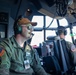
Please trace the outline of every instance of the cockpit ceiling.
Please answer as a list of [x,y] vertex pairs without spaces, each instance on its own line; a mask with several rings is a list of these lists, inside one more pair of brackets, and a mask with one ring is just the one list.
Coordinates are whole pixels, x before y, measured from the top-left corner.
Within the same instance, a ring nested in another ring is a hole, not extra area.
[[11,4],[15,4],[19,1],[17,0],[0,0],[0,2]]
[[[34,12],[33,15],[37,13],[37,12],[44,15],[51,16],[49,17],[60,19],[60,15],[59,17],[56,11],[56,6],[55,1],[57,0],[0,0],[0,12],[3,7],[3,9],[7,9],[9,10],[6,10],[10,12],[10,16],[14,19],[19,15],[21,14],[22,16],[24,14],[27,9],[27,8],[31,8],[33,11]],[[69,17],[73,18],[73,22],[74,21],[76,20],[75,18],[76,8],[76,0],[68,0],[72,3],[70,5],[69,3],[67,10],[67,14],[64,16],[63,17],[69,18]],[[70,14],[73,13],[74,12],[74,14]]]
[[[39,12],[46,15],[53,17],[58,17],[58,15],[56,11],[56,5],[55,1],[57,0],[40,0],[34,1],[36,0],[31,0],[32,2],[38,10],[38,12]],[[70,0],[68,1],[69,5],[66,6],[68,7],[64,9],[67,9],[67,13],[66,16],[71,13],[69,12],[72,11],[73,13],[73,8],[75,13],[76,11],[75,9],[76,5],[76,0]],[[70,7],[70,9],[67,8]],[[68,0],[66,0],[66,1],[67,1]]]

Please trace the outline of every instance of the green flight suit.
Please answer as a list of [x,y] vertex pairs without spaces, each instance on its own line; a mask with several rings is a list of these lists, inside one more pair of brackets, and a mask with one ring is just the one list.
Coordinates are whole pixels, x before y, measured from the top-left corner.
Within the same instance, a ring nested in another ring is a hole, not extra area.
[[[0,57],[1,61],[0,62],[0,75],[32,75],[32,73],[35,73],[37,75],[47,75],[47,74],[42,67],[39,60],[39,57],[36,50],[35,49],[31,49],[33,48],[29,45],[27,45],[28,47],[25,46],[25,48],[21,48],[17,43],[14,36],[13,36],[10,38],[5,40],[0,43],[0,47],[4,50],[5,50],[4,54],[1,56]],[[27,57],[27,58],[30,62],[30,66],[32,66],[28,69],[25,69],[24,62],[24,61],[26,57],[26,51],[29,51],[30,53],[30,57]]]
[[74,69],[74,54],[73,54],[74,52],[76,56],[76,52],[71,51],[74,49],[75,49],[75,45],[73,43],[66,41],[66,46],[69,57],[70,61],[69,60],[70,66],[69,67],[72,72]]
[[69,55],[72,61],[73,61],[73,54],[72,56],[73,51],[71,50],[75,49],[75,45],[73,43],[66,41],[66,46],[69,53]]

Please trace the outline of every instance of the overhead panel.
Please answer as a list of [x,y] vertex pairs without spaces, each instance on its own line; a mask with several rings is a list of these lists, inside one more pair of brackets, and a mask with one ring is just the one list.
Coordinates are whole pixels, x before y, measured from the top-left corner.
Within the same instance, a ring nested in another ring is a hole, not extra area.
[[[38,11],[39,12],[45,15],[49,16],[54,17],[55,14],[56,16],[56,9],[54,5],[53,7],[54,3],[54,0],[32,0],[30,1],[34,4]],[[50,1],[50,2],[49,3],[49,1]]]
[[[37,8],[38,12],[42,13],[43,14],[51,17],[50,17],[55,18],[55,17],[60,17],[60,15],[57,13],[57,10],[60,11],[62,7],[63,8],[64,9],[64,11],[63,10],[61,12],[65,12],[65,9],[67,10],[65,14],[61,16],[66,16],[67,15],[67,11],[69,10],[67,8],[68,7],[68,3],[70,3],[71,1],[73,2],[72,0],[65,0],[65,4],[67,2],[66,7],[65,7],[65,5],[63,5],[64,3],[62,3],[62,5],[60,4],[60,7],[59,6],[60,10],[59,9],[57,9],[57,6],[56,3],[57,1],[60,1],[63,2],[63,0],[31,0],[31,2],[35,5],[36,8]],[[63,8],[63,6],[66,8]],[[69,4],[69,5],[71,5]]]

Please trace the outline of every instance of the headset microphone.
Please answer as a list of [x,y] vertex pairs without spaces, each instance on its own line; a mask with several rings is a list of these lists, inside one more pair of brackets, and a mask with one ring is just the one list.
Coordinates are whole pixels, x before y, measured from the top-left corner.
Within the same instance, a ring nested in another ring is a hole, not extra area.
[[35,36],[33,35],[35,34],[31,33],[32,36]]
[[29,38],[27,42],[30,44],[33,36],[35,35],[32,33],[31,32],[31,37]]

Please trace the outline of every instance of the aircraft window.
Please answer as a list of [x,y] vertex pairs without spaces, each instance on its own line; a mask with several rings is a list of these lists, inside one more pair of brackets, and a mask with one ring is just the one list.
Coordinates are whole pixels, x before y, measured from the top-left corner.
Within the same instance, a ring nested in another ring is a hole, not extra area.
[[43,40],[44,36],[43,31],[38,31],[40,32],[35,31],[37,32],[33,31],[34,35],[31,41],[31,45],[35,45],[39,46],[39,43],[42,43],[44,39]]
[[73,32],[74,33],[70,36],[74,36],[74,39],[76,39],[76,26],[74,26],[72,30]]
[[59,22],[60,25],[63,26],[67,26],[68,25],[68,21],[64,18],[65,19],[60,19]]
[[57,25],[58,27],[56,19],[54,19],[53,23],[50,25],[51,22],[53,19],[53,18],[46,16],[46,27],[50,26],[49,25],[51,26],[48,28],[52,28],[53,27],[54,28],[55,27],[56,29]]
[[[31,45],[35,45],[39,46],[39,43],[42,43],[44,40],[44,32],[42,31],[37,32],[39,31],[33,31],[34,35],[35,34],[32,39],[31,44]],[[34,21],[38,23],[37,26],[36,26],[33,28],[37,27],[41,27],[39,28],[43,27],[44,23],[44,18],[43,16],[33,16],[32,22],[33,21],[34,23]],[[55,31],[47,30],[46,31],[46,38],[47,40],[47,36],[51,36],[55,35]],[[52,18],[47,16],[45,18],[46,18],[46,22],[45,23],[46,23],[46,27],[49,26],[50,22],[51,24]],[[57,27],[57,22],[55,18],[51,26],[50,25],[51,28],[54,27],[52,28]]]
[[43,16],[33,16],[32,21],[37,22],[37,26],[34,27],[43,27]]
[[56,34],[54,30],[53,31],[49,30],[46,30],[46,39],[47,41],[47,37],[50,36],[56,36]]
[[[31,44],[31,45],[35,45],[40,46],[38,45],[44,41],[44,31],[43,30],[41,31],[33,31],[34,35],[35,34],[32,39]],[[38,23],[36,27],[41,27],[39,28],[43,27],[44,24],[44,16],[34,16],[32,20],[33,22],[36,21]],[[56,34],[55,35],[55,30],[51,31],[53,30],[46,30],[46,40],[48,36],[55,36]],[[46,23],[46,27],[48,27],[52,20],[52,18],[47,16],[45,16],[46,20],[45,18],[46,22],[45,23]],[[62,19],[60,20],[59,21],[60,25],[64,26],[68,25],[68,23],[66,19]],[[72,40],[70,35],[70,31],[68,27],[67,30],[66,40],[71,42]],[[49,27],[52,28],[52,27],[55,28],[58,26],[57,23],[56,19],[55,18],[51,26]],[[65,23],[65,24],[64,25],[64,23]]]
[[72,41],[70,33],[70,29],[69,28],[65,29],[67,30],[67,35],[65,37],[66,40],[72,42]]

